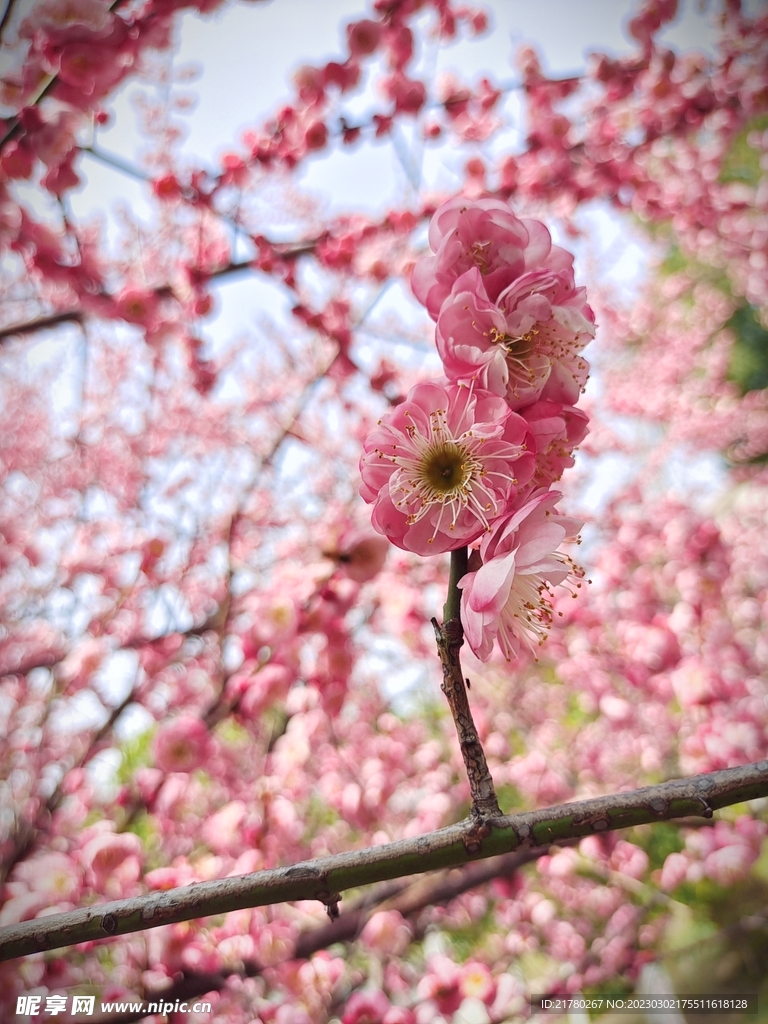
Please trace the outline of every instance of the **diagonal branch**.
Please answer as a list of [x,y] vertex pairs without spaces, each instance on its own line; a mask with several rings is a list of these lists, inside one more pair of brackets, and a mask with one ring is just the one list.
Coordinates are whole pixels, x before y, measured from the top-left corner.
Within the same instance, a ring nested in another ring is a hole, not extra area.
[[358,851],[347,852],[287,867],[197,884],[49,916],[0,929],[0,961],[69,945],[116,936],[245,908],[306,899],[320,899],[330,911],[336,908],[343,890],[400,877],[456,866],[514,851],[539,848],[566,840],[646,823],[695,815],[710,817],[716,808],[768,796],[768,759],[754,764],[704,774],[645,788],[497,818],[479,834],[476,819],[471,818],[429,834]]

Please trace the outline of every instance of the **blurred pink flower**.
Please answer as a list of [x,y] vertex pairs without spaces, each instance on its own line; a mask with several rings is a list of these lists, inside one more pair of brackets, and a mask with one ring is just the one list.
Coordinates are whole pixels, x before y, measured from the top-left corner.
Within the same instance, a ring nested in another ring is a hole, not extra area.
[[335,551],[327,553],[339,566],[341,571],[350,579],[358,583],[364,583],[374,578],[382,569],[390,548],[385,538],[366,530],[351,527],[340,538]]
[[448,957],[440,954],[431,957],[428,961],[424,977],[418,982],[417,993],[421,999],[434,1001],[440,1013],[447,1015],[453,1014],[460,1006],[464,998],[461,988],[462,976],[461,969]]
[[374,506],[372,525],[399,547],[421,554],[430,554],[453,550],[478,538],[494,520],[506,512],[521,486],[528,482],[535,468],[535,452],[524,420],[510,411],[505,401],[484,391],[456,385],[427,382],[414,386],[406,400],[385,416],[366,439],[361,464],[362,485],[359,493]]
[[412,938],[412,931],[406,920],[398,910],[389,910],[378,912],[372,915],[361,932],[360,940],[365,946],[388,956],[401,956],[407,948]]
[[496,992],[496,985],[489,969],[485,964],[475,961],[468,961],[462,968],[460,987],[462,994],[465,998],[473,998],[478,999],[488,1004],[494,1000]]
[[391,1006],[389,999],[381,989],[370,989],[372,990],[354,992],[348,999],[342,1018],[342,1024],[383,1024],[384,1018]]
[[160,726],[154,741],[155,761],[160,769],[166,772],[191,772],[204,762],[210,748],[210,738],[207,727],[200,719],[189,716],[180,716]]
[[130,832],[119,833],[104,832],[89,840],[82,850],[81,858],[87,882],[102,895],[117,897],[124,895],[138,879],[141,873],[142,844],[138,836]]

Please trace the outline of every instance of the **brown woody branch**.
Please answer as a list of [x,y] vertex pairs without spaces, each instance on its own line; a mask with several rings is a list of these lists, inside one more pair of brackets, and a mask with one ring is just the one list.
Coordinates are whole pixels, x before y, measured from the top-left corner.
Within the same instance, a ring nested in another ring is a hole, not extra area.
[[536,849],[567,840],[641,824],[696,815],[710,817],[716,808],[768,796],[768,759],[754,764],[713,772],[645,788],[497,818],[481,830],[473,818],[426,835],[243,876],[210,881],[44,917],[0,929],[0,961],[70,945],[97,940],[247,908],[303,899],[317,899],[329,908],[337,905],[342,891],[382,881],[469,863],[506,853]]
[[460,662],[459,650],[463,643],[463,630],[460,618],[460,594],[458,583],[467,570],[468,552],[466,546],[451,552],[450,570],[447,599],[444,610],[444,622],[442,626],[432,619],[443,675],[442,689],[447,699],[455,725],[470,787],[472,815],[476,822],[478,835],[468,841],[475,843],[477,838],[481,837],[489,822],[501,815],[492,778],[469,705],[467,689]]

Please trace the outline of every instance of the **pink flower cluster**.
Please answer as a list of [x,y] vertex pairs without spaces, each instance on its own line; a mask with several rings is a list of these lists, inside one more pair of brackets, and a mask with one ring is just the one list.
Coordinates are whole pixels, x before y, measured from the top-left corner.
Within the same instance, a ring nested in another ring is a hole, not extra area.
[[572,256],[554,243],[542,222],[516,216],[505,203],[494,199],[469,200],[459,197],[444,203],[433,216],[428,237],[433,254],[416,262],[411,287],[436,323],[436,341],[446,378],[415,385],[405,400],[384,416],[363,443],[361,496],[373,506],[372,525],[396,545],[419,554],[433,554],[479,544],[470,572],[462,580],[461,618],[470,647],[483,662],[489,660],[495,639],[507,659],[518,656],[521,643],[532,651],[545,639],[551,618],[546,591],[580,572],[568,558],[555,552],[563,540],[577,535],[580,524],[554,511],[560,494],[549,488],[573,462],[572,452],[587,432],[587,417],[574,407],[587,379],[588,365],[580,352],[595,334],[594,318],[583,289],[575,286]]

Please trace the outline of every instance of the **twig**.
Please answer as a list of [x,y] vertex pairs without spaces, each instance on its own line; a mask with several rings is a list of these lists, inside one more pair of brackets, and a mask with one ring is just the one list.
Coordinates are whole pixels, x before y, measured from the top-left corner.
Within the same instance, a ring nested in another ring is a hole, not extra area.
[[15,0],[7,0],[6,6],[0,22],[0,40],[2,40],[3,33],[9,21],[13,11]]
[[459,651],[463,641],[463,631],[460,619],[460,594],[458,582],[466,572],[468,557],[467,547],[451,552],[450,574],[447,599],[444,610],[444,622],[441,628],[436,619],[432,619],[443,675],[442,689],[447,698],[457,731],[461,751],[468,777],[472,803],[471,812],[479,830],[478,835],[469,839],[470,847],[482,838],[481,832],[488,827],[488,822],[501,815],[492,778],[470,709],[465,682],[460,663]]
[[757,763],[544,809],[495,818],[480,833],[476,817],[426,835],[247,875],[205,882],[44,917],[0,929],[0,961],[70,945],[107,938],[231,911],[295,900],[316,899],[328,906],[337,905],[341,891],[386,880],[459,865],[518,850],[529,850],[596,833],[602,833],[641,824],[703,814],[709,817],[716,808],[768,796],[768,759]]

